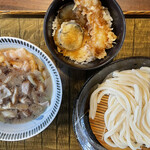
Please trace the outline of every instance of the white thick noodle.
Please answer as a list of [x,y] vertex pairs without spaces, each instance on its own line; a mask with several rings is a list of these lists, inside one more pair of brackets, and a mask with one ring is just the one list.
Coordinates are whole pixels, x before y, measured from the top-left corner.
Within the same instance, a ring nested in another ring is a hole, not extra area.
[[92,94],[90,100],[90,108],[89,117],[93,119],[95,118],[97,107],[97,103],[100,103],[103,96],[105,95],[109,95],[108,102],[108,108],[104,115],[104,120],[107,131],[104,135],[104,141],[109,145],[113,147],[125,148],[129,147],[134,150],[139,149],[143,145],[148,148],[150,147],[150,67],[141,67],[140,69],[136,69],[120,71],[116,71],[112,73],[112,77],[107,79],[101,84],[98,87]]

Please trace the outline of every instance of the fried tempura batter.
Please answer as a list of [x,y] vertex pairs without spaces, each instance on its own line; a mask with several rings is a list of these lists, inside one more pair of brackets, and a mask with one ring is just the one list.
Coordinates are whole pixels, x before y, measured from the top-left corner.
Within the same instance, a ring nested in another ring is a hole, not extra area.
[[90,49],[94,56],[99,59],[103,58],[107,55],[105,51],[105,49],[109,49],[109,48],[113,47],[113,43],[116,39],[117,38],[115,34],[113,33],[111,27],[110,29],[110,24],[104,17],[105,13],[104,8],[99,0],[74,0],[75,2],[76,7],[78,7],[80,11],[81,10],[83,15],[86,15],[87,19],[88,23],[87,21],[88,27],[88,31],[91,36],[91,41],[89,41],[89,46],[92,48]]
[[[74,60],[76,64],[77,63],[85,64],[94,60],[97,58],[100,59],[104,58],[107,54],[104,49],[109,49],[113,47],[113,44],[117,37],[112,31],[111,25],[112,19],[107,8],[104,8],[99,0],[74,0],[75,4],[74,8],[73,9],[73,5],[62,7],[55,19],[53,23],[53,26],[54,32],[53,32],[55,44],[57,45],[58,52],[62,53],[64,57],[65,56],[68,57],[72,60]],[[67,24],[71,23],[69,22],[74,22],[74,26],[76,30],[75,29],[76,35],[72,30],[74,29],[73,27],[72,27],[68,29],[67,27],[69,26],[64,26],[64,22]],[[82,28],[83,39],[81,42],[81,38],[77,38],[77,36],[75,36],[80,34],[80,32],[78,32],[77,34],[78,28]],[[67,28],[70,32],[64,32],[63,34],[64,28]],[[75,38],[74,42],[70,40]],[[65,37],[60,40],[61,36]],[[75,24],[79,24],[77,25],[75,26]],[[72,18],[69,17],[72,16]]]

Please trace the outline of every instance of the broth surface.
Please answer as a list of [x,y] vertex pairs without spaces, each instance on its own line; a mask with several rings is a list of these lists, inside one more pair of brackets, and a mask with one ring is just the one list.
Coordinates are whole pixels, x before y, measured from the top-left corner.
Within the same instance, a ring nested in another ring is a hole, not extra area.
[[50,104],[51,97],[52,93],[52,85],[51,78],[48,71],[44,65],[43,62],[33,55],[24,49],[22,48],[20,49],[4,49],[0,51],[0,121],[7,123],[19,123],[29,121],[39,116]]

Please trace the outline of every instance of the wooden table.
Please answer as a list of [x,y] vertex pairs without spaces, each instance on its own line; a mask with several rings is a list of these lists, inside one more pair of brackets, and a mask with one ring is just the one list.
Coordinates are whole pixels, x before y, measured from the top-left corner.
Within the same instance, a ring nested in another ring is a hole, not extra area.
[[[36,136],[26,140],[17,142],[4,142],[0,141],[0,150],[79,150],[81,149],[77,141],[73,132],[72,123],[72,115],[73,105],[76,99],[81,88],[87,79],[93,74],[100,69],[91,71],[82,71],[74,70],[67,68],[53,59],[51,55],[46,46],[43,35],[43,16],[10,16],[0,15],[0,36],[7,36],[18,37],[29,41],[38,46],[47,53],[54,62],[60,74],[63,84],[63,93],[62,104],[59,112],[57,116],[50,126],[45,130],[41,133]],[[126,24],[127,28],[125,41],[121,50],[115,59],[117,59],[134,56],[150,56],[150,18],[146,16],[139,17],[139,19],[137,15],[136,18],[126,18]],[[2,8],[0,5],[0,9]]]
[[[45,13],[48,7],[53,0],[0,0],[0,13],[3,14],[23,14],[40,15]],[[115,0],[118,2],[125,14],[132,15],[150,15],[150,0]]]

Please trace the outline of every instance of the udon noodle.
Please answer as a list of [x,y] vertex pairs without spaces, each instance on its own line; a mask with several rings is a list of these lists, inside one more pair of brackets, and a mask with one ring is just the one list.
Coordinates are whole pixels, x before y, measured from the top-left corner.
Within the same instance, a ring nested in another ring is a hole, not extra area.
[[108,108],[104,115],[104,120],[107,131],[104,135],[104,141],[109,145],[113,147],[125,148],[129,146],[133,150],[139,149],[143,145],[148,148],[150,147],[150,67],[141,67],[140,69],[136,69],[120,71],[116,71],[112,73],[112,77],[107,79],[101,84],[98,87],[92,94],[90,100],[90,108],[89,117],[93,119],[95,118],[97,107],[97,103],[100,103],[101,99],[104,95],[109,95],[108,102]]

